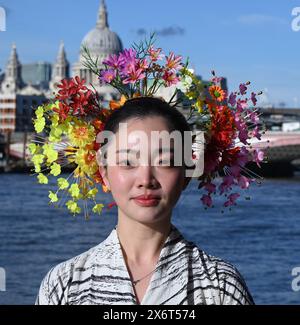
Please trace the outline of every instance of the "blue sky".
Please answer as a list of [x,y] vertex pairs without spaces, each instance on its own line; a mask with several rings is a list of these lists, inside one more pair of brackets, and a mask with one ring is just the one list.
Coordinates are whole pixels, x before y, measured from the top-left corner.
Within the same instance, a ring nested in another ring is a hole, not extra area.
[[[112,30],[118,33],[125,47],[129,47],[133,42],[141,39],[138,33],[139,29],[149,32],[155,30],[161,32],[157,44],[164,48],[165,52],[172,50],[185,57],[189,55],[192,66],[206,79],[210,77],[210,72],[213,68],[218,74],[227,77],[230,90],[234,90],[240,82],[251,80],[254,91],[267,89],[270,100],[276,105],[280,102],[285,102],[288,107],[300,106],[300,31],[296,32],[291,29],[292,9],[300,6],[300,0],[254,0],[250,1],[222,0],[207,1],[199,0],[153,0],[149,1],[133,0],[124,1],[116,0],[106,0],[109,13],[109,23]],[[16,42],[20,60],[23,64],[36,61],[46,61],[53,62],[56,57],[60,40],[64,40],[69,61],[73,64],[77,59],[81,42],[86,33],[95,26],[100,0],[75,1],[71,0],[0,0],[0,6],[6,9],[6,32],[0,32],[0,67],[3,71],[10,52],[12,42]]]

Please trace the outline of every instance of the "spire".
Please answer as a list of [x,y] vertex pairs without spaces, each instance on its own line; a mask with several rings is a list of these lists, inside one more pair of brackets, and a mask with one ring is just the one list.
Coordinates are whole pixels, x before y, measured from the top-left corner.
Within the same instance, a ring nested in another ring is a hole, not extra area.
[[62,40],[59,47],[59,49],[57,57],[57,63],[64,64],[67,62],[66,54],[65,50],[64,43]]
[[65,42],[61,41],[56,61],[53,65],[52,68],[52,75],[51,80],[49,84],[49,87],[51,91],[55,91],[57,83],[59,83],[62,79],[69,78],[69,63],[67,59],[65,50],[64,43]]
[[17,51],[16,45],[17,44],[13,43],[12,48],[8,62],[6,66],[5,76],[1,87],[2,91],[12,93],[17,91],[17,90],[22,88],[23,84],[21,74],[21,65],[19,61]]
[[12,48],[9,60],[7,66],[7,67],[10,66],[16,68],[19,64],[20,66],[20,63],[18,59],[17,48],[16,50],[16,45],[14,42],[12,45]]
[[109,27],[108,22],[108,17],[107,8],[104,0],[101,0],[101,2],[98,14],[97,27],[104,29]]

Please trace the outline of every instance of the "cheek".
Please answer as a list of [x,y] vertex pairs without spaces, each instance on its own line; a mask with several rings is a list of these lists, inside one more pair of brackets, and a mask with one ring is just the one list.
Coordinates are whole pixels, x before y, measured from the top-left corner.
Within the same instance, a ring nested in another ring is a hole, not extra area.
[[128,173],[126,174],[123,172],[117,167],[112,167],[108,169],[108,177],[111,188],[113,192],[120,192],[125,189],[127,189],[130,185],[132,180],[132,176],[129,174]]
[[173,196],[177,196],[177,192],[181,192],[183,185],[184,179],[184,175],[181,170],[176,170],[176,169],[166,173],[162,174],[161,177],[162,182],[160,183],[163,183],[165,188],[165,191],[169,193]]

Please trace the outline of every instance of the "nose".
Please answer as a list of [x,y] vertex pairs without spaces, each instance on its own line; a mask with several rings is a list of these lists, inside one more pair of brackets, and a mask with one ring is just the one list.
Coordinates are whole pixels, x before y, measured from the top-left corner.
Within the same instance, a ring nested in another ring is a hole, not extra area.
[[139,188],[143,187],[148,188],[154,188],[158,187],[158,183],[159,184],[153,172],[153,166],[139,166],[138,174],[137,179],[137,184]]

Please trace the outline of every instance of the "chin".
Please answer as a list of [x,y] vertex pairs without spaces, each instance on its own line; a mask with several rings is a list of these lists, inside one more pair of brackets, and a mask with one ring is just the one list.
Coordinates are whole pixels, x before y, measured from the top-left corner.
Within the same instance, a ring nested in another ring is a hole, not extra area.
[[155,210],[149,211],[142,210],[140,211],[134,211],[134,213],[128,214],[132,216],[132,220],[133,219],[138,222],[147,225],[152,225],[162,221],[166,220],[167,217],[164,212],[164,214],[162,214],[162,211],[153,211]]

